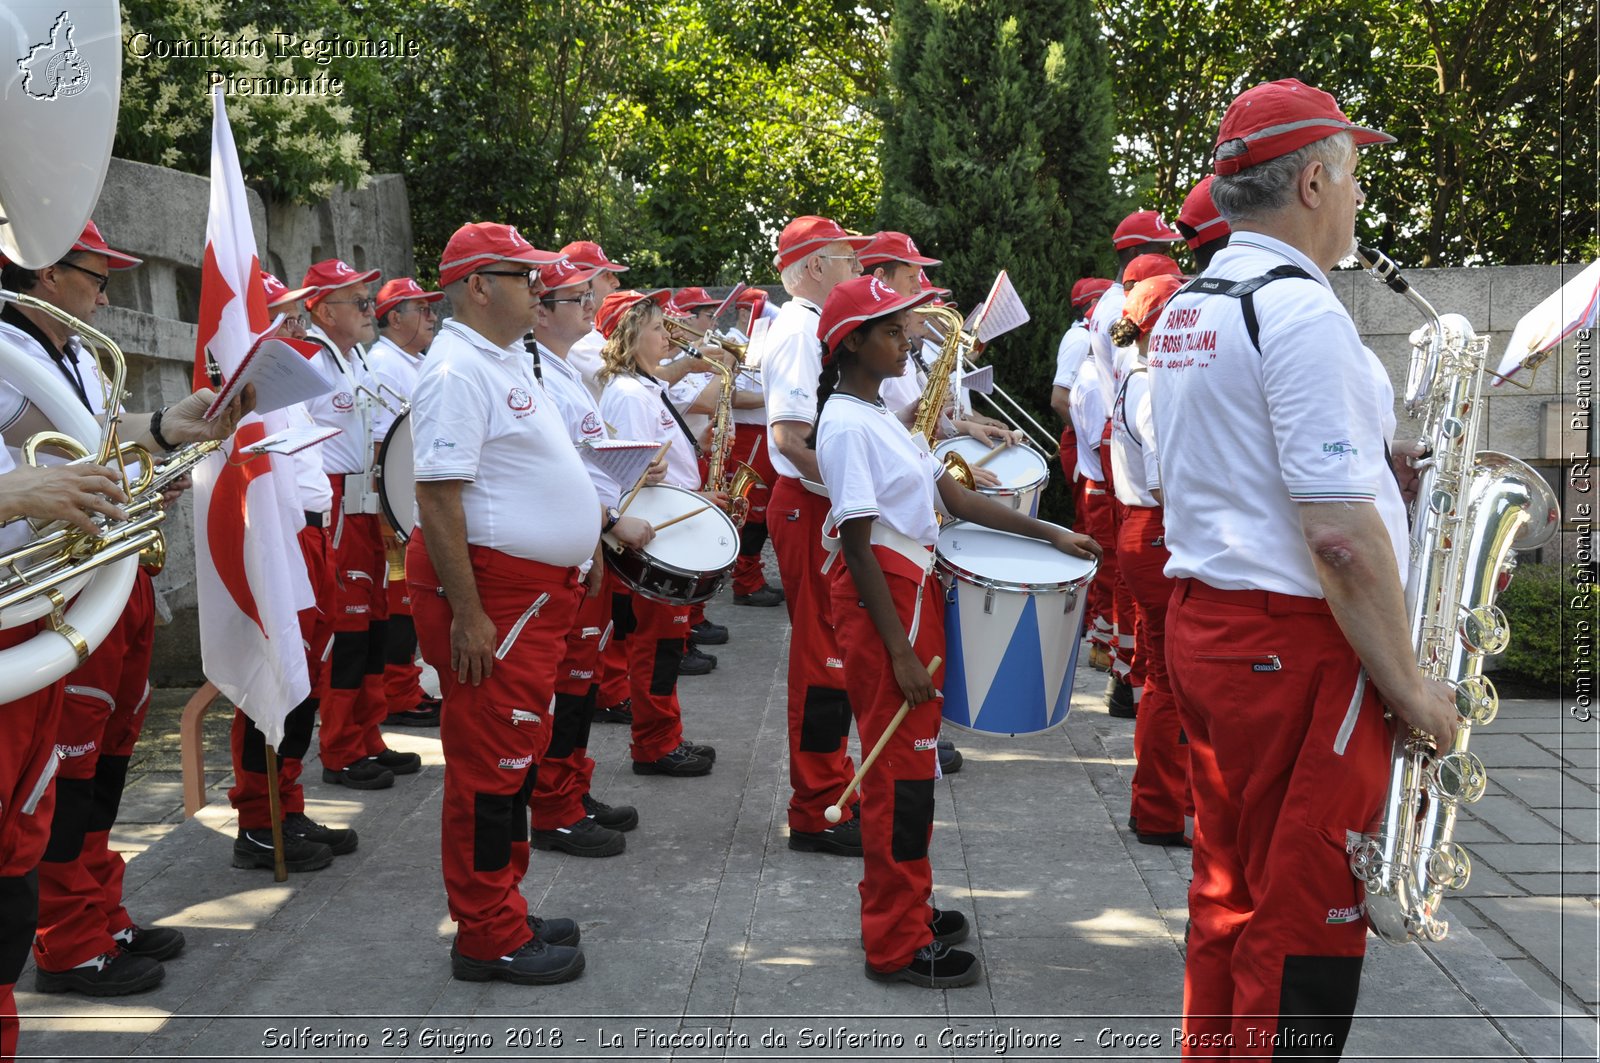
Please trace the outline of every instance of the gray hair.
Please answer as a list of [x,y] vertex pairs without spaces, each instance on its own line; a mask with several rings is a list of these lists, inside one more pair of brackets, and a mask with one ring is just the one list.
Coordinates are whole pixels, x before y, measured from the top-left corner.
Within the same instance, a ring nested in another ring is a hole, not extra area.
[[780,277],[784,289],[792,296],[797,295],[796,289],[800,286],[808,271],[811,262],[826,250],[826,245],[783,268]]
[[[1212,199],[1219,212],[1230,224],[1272,213],[1287,204],[1299,175],[1306,165],[1314,161],[1321,161],[1335,182],[1343,181],[1354,142],[1350,132],[1340,132],[1313,142],[1289,154],[1254,165],[1234,174],[1216,176],[1211,187]],[[1227,159],[1244,154],[1248,147],[1241,139],[1225,141],[1217,150],[1217,159]]]

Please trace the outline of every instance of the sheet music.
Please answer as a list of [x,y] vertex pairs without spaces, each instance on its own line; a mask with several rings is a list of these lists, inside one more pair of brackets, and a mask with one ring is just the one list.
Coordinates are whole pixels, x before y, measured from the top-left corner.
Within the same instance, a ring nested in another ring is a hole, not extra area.
[[979,340],[986,343],[1028,322],[1031,318],[1010,280],[1007,272],[1001,269],[983,305],[983,315],[978,324],[977,335]]
[[594,464],[625,489],[631,488],[644,474],[652,462],[660,444],[651,441],[602,440],[581,442],[577,447],[580,456]]
[[293,426],[268,436],[246,448],[247,452],[257,454],[268,453],[291,455],[324,441],[340,433],[342,429],[312,424]]
[[262,414],[326,394],[335,387],[302,353],[283,339],[268,334],[254,345],[233,376],[224,385],[204,416],[206,420],[214,420],[247,383],[255,386],[255,413]]
[[986,365],[981,368],[975,369],[968,369],[961,380],[960,387],[986,395],[992,394],[994,386],[992,365]]

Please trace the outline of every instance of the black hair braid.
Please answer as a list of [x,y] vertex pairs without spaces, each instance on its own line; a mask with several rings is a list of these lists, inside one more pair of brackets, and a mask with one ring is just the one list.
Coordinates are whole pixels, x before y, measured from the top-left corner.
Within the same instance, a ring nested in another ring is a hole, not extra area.
[[817,431],[825,404],[838,387],[840,380],[840,359],[847,352],[842,346],[838,356],[832,362],[824,366],[818,378],[817,395],[817,414],[811,431],[806,440],[807,447],[814,450],[816,446]]

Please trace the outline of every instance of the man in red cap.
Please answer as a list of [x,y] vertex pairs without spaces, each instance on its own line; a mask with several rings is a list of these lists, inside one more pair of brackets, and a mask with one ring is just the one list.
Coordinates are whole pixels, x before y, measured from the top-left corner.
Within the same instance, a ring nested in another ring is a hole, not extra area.
[[745,524],[740,531],[740,546],[732,577],[733,602],[738,606],[775,607],[784,603],[783,590],[768,583],[762,555],[769,536],[767,518],[772,488],[778,478],[769,454],[765,397],[759,365],[755,364],[760,345],[755,342],[756,322],[762,322],[762,334],[770,322],[766,315],[777,313],[768,307],[766,291],[748,286],[736,298],[737,316],[748,342],[745,360],[755,371],[739,374],[733,418],[735,426],[735,456],[749,466],[762,482],[751,491]]
[[1175,222],[1176,227],[1183,235],[1191,251],[1195,255],[1197,272],[1203,273],[1216,253],[1227,245],[1231,230],[1227,222],[1221,215],[1211,197],[1211,186],[1215,176],[1208,174],[1192,188],[1186,197]]
[[[155,610],[151,573],[141,567],[126,607],[105,640],[68,678],[58,721],[46,739],[55,743],[55,811],[38,869],[38,933],[33,942],[39,991],[78,992],[93,996],[118,995],[152,989],[165,975],[160,962],[182,951],[185,937],[174,928],[137,926],[122,904],[123,858],[107,845],[124,787],[129,760],[146,718]],[[136,268],[142,260],[111,248],[91,220],[68,254],[52,265],[33,271],[8,261],[0,271],[0,287],[32,296],[88,324],[105,304],[110,272]],[[118,411],[93,356],[67,324],[39,309],[8,303],[0,313],[0,334],[63,383],[96,418]],[[120,413],[122,440],[141,443],[160,455],[179,444],[230,435],[242,407],[209,424],[202,417],[215,393],[205,389],[155,413]],[[20,389],[0,381],[0,429],[20,443],[35,432],[53,427]],[[171,490],[165,499],[169,504],[181,491]],[[32,848],[25,838],[18,838],[24,852]]]
[[[390,279],[379,289],[375,307],[379,339],[366,355],[372,379],[371,390],[379,395],[373,413],[373,438],[383,440],[392,429],[397,410],[409,402],[436,324],[434,305],[444,298],[443,292],[425,292],[412,277]],[[422,689],[416,657],[416,639],[404,569],[404,550],[385,521],[381,526],[388,565],[388,617],[385,648],[384,687],[388,710],[385,723],[392,726],[437,727],[441,703]],[[410,514],[399,514],[399,520],[410,521]]]
[[[609,295],[623,286],[617,275],[628,270],[628,266],[610,260],[599,244],[593,241],[579,240],[568,243],[558,252],[576,267],[595,271],[591,284],[596,307]],[[574,344],[568,355],[570,363],[576,365],[597,403],[602,390],[598,377],[601,367],[600,351],[604,344],[604,337],[592,328],[589,333]]]
[[1177,580],[1166,625],[1171,678],[1189,748],[1196,818],[1185,985],[1185,1056],[1290,1052],[1338,1058],[1355,1009],[1366,938],[1363,889],[1348,867],[1347,841],[1369,829],[1384,803],[1392,735],[1385,709],[1448,749],[1456,728],[1457,711],[1448,686],[1425,678],[1416,665],[1403,592],[1409,555],[1401,470],[1389,461],[1394,389],[1328,283],[1328,273],[1350,253],[1364,196],[1356,177],[1359,146],[1392,139],[1349,122],[1331,96],[1292,79],[1251,87],[1229,106],[1218,133],[1211,197],[1234,233],[1206,272],[1215,283],[1191,285],[1172,299],[1150,339],[1151,391],[1166,511],[1167,574]]
[[[815,452],[806,444],[817,418],[817,390],[822,352],[816,329],[822,305],[835,286],[863,272],[856,253],[871,237],[852,235],[830,219],[803,215],[790,222],[780,233],[774,264],[791,299],[781,307],[766,336],[761,356],[772,461],[778,476],[769,505],[769,524],[792,627],[788,673],[788,727],[792,794],[788,809],[790,849],[858,856],[862,853],[860,825],[853,817],[830,825],[823,814],[853,777],[853,765],[847,753],[851,717],[840,653],[834,639],[821,530],[830,505],[821,491]],[[802,480],[819,486],[808,490]]]
[[444,703],[440,735],[446,761],[441,834],[443,876],[451,915],[459,927],[451,952],[452,975],[460,980],[547,984],[576,979],[585,966],[574,921],[531,917],[519,887],[529,860],[528,804],[551,733],[556,674],[582,594],[578,569],[597,549],[603,510],[554,403],[545,395],[522,341],[535,325],[542,285],[539,269],[561,257],[535,248],[511,226],[480,222],[458,228],[444,249],[438,276],[455,315],[442,326],[419,379],[412,406],[418,525],[406,548],[417,630],[425,659],[439,671]]

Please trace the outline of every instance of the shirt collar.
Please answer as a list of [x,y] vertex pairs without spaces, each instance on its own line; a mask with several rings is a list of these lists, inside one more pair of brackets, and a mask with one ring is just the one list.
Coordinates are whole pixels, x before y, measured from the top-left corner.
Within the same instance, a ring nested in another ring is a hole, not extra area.
[[1236,230],[1231,237],[1227,247],[1218,252],[1217,259],[1239,257],[1246,253],[1246,249],[1255,252],[1265,251],[1283,258],[1302,269],[1331,292],[1331,284],[1323,270],[1309,259],[1305,254],[1291,244],[1260,232],[1248,230]]
[[387,337],[380,335],[376,345],[384,345],[394,350],[407,359],[415,363],[419,363],[423,360],[425,351],[414,354],[406,351]]
[[7,303],[0,312],[0,319],[24,332],[41,345],[44,350],[58,360],[65,356],[64,350],[56,345],[38,325],[23,313],[15,304]]
[[517,360],[520,356],[528,356],[526,351],[519,342],[513,347],[500,347],[457,318],[451,318],[440,326],[440,331],[453,331],[478,350],[491,355],[501,361]]

